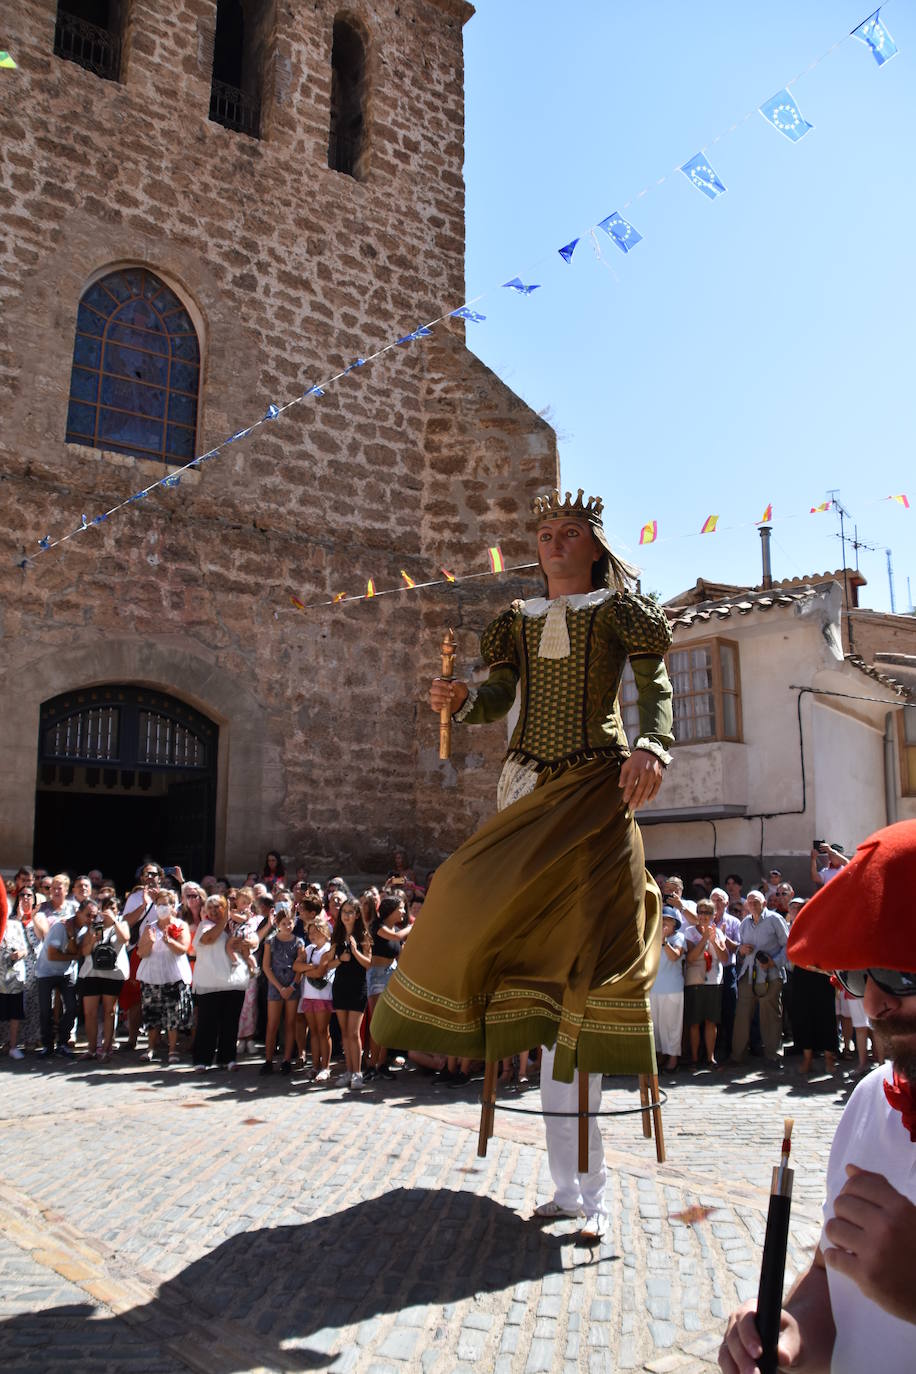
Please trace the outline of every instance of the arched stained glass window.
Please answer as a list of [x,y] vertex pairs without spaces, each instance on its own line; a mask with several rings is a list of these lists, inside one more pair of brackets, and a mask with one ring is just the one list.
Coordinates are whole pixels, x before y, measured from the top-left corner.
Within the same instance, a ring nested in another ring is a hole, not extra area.
[[78,312],[66,436],[67,441],[169,462],[187,462],[195,453],[200,372],[200,350],[194,323],[178,296],[148,269],[139,267],[117,270],[96,281],[82,296]]

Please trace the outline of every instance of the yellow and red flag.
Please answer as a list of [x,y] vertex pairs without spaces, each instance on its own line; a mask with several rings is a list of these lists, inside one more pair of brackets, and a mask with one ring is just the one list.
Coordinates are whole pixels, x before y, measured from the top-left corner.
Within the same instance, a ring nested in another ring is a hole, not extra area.
[[772,522],[773,516],[773,507],[771,502],[767,506],[761,518],[757,523],[760,524]]
[[503,556],[499,546],[488,547],[488,556],[492,573],[500,573],[506,570]]
[[332,604],[337,604],[345,600],[347,596],[347,592],[341,592],[336,594],[333,598]]
[[716,531],[717,522],[719,517],[716,515],[711,515],[706,519],[700,532],[702,534],[712,533]]
[[658,529],[658,524],[657,520],[653,520],[642,527],[639,539],[639,544],[642,545],[650,544],[657,539]]
[[906,509],[909,509],[910,504],[907,495],[903,494],[897,494],[887,498],[899,504]]
[[370,578],[367,584],[366,598],[369,599],[376,597],[376,590],[374,580]]
[[828,501],[811,507],[809,513],[820,513],[828,511],[831,507],[832,502],[828,500]]
[[456,582],[456,576],[443,566],[440,570],[442,572],[446,580],[450,583]]
[[401,570],[400,574],[404,582],[406,588],[415,588],[416,584],[414,580],[409,575],[405,570]]
[[297,609],[304,612],[306,608],[304,603],[298,598],[291,595],[290,600],[292,605]]

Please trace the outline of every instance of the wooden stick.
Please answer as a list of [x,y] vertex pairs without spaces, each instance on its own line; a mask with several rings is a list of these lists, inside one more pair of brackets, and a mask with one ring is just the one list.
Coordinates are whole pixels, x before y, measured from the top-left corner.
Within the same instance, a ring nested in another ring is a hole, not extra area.
[[493,1133],[493,1119],[495,1115],[495,1095],[497,1063],[488,1061],[485,1065],[485,1071],[481,1102],[481,1113],[477,1152],[479,1157],[485,1157],[487,1153],[487,1144]]
[[[639,1074],[638,1081],[640,1100],[641,1106],[645,1108],[649,1106],[649,1091],[648,1087],[649,1079],[647,1074]],[[651,1138],[652,1132],[652,1127],[649,1117],[648,1111],[641,1111],[642,1129],[642,1133],[645,1138]]]
[[651,1114],[655,1135],[657,1162],[664,1163],[666,1159],[666,1153],[663,1130],[658,1078],[657,1074],[649,1076],[649,1091],[652,1104],[652,1110]]
[[[444,637],[440,647],[441,653],[441,670],[440,677],[446,681],[452,681],[454,677],[455,649],[456,645],[455,635],[453,629],[449,628]],[[451,744],[451,721],[452,707],[447,704],[440,709],[440,732],[439,757],[444,760],[450,758]]]
[[586,1072],[578,1070],[578,1170],[580,1177],[589,1172],[589,1119],[587,1115],[589,1108],[589,1077]]

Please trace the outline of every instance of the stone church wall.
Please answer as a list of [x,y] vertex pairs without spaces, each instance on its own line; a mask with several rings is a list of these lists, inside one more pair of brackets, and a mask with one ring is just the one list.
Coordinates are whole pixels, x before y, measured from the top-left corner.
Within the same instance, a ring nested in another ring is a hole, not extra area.
[[300,614],[289,602],[398,583],[402,566],[419,582],[447,567],[482,569],[487,545],[499,542],[510,564],[530,559],[528,501],[557,480],[553,432],[467,350],[457,321],[360,369],[194,472],[37,560],[25,573],[12,566],[45,535],[70,530],[163,474],[158,464],[64,442],[77,305],[92,280],[121,265],[144,264],[177,291],[198,326],[202,361],[198,453],[359,356],[462,301],[464,233],[462,24],[472,11],[458,0],[351,3],[346,11],[368,38],[368,127],[363,181],[327,169],[332,5],[278,2],[258,32],[265,56],[260,140],[230,131],[208,119],[215,4],[210,0],[129,0],[120,81],[108,81],[53,55],[55,5],[24,0],[10,13],[6,41],[20,68],[3,76],[0,387],[5,395],[0,450],[2,692],[0,864],[13,865],[31,856],[39,703],[58,692],[99,682],[139,681],[176,694],[221,724],[216,866],[246,872],[270,846],[320,864],[372,869],[397,842],[433,861],[449,851],[490,807],[504,734],[499,728],[457,735],[453,761],[438,762],[436,720],[419,699],[446,625],[455,624],[462,668],[474,660],[478,630],[526,584],[506,578]]

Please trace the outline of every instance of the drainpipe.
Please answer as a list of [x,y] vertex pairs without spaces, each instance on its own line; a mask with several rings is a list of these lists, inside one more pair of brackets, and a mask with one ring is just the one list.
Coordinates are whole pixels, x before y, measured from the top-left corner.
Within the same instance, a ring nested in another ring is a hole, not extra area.
[[885,717],[884,746],[884,777],[886,816],[886,824],[890,825],[896,823],[898,819],[898,811],[895,778],[895,765],[894,712],[888,712]]
[[767,590],[772,588],[773,584],[770,550],[771,529],[770,525],[762,525],[759,530],[761,541],[762,571],[762,589]]

